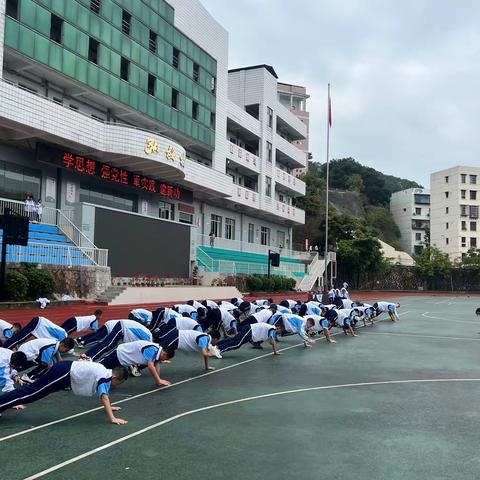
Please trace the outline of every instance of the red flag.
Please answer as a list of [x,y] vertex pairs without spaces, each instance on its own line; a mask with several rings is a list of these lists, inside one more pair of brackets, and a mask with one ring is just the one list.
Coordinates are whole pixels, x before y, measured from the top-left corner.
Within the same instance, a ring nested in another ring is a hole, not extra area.
[[332,110],[331,106],[330,87],[330,83],[328,86],[328,121],[330,129],[332,125]]

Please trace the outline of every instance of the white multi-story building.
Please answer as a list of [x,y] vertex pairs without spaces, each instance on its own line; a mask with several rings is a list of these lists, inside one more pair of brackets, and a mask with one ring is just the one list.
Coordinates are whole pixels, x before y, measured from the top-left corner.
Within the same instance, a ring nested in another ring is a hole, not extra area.
[[479,248],[480,236],[479,232],[480,186],[480,168],[457,166],[431,174],[431,244],[446,252],[452,260],[458,260],[470,250]]
[[400,243],[403,251],[416,255],[420,253],[425,245],[429,241],[427,235],[430,229],[430,190],[419,188],[411,188],[405,190],[393,193],[390,200],[390,210],[399,229],[401,234]]
[[303,256],[292,251],[292,225],[305,223],[305,212],[295,206],[296,198],[305,194],[305,184],[290,173],[307,165],[307,153],[299,148],[307,137],[307,126],[279,101],[277,76],[272,66],[262,65],[228,71],[228,34],[197,0],[134,2],[123,0],[70,0],[71,9],[63,9],[63,3],[40,0],[0,0],[0,193],[3,199],[22,202],[27,194],[42,199],[46,210],[55,210],[73,221],[83,244],[109,249],[112,272],[122,277],[137,274],[168,276],[189,275],[195,261],[217,271],[233,272],[254,270],[247,262],[262,263],[261,257],[249,258],[245,254],[266,254],[270,249],[280,251],[288,267],[283,272],[300,276],[302,267],[294,264]]

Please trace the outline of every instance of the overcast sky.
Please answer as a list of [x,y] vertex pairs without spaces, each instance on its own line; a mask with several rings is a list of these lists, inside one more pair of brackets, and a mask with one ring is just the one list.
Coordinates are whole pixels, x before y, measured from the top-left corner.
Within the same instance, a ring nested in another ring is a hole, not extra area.
[[428,187],[430,172],[456,165],[480,166],[480,3],[468,0],[300,0],[202,0],[205,7],[230,33],[230,68],[265,63],[273,65],[282,82],[306,85],[311,96],[308,107],[311,113],[311,149],[317,161],[325,162],[326,91],[328,82],[332,83],[333,125],[331,133],[331,158],[351,157],[382,172],[412,179]]

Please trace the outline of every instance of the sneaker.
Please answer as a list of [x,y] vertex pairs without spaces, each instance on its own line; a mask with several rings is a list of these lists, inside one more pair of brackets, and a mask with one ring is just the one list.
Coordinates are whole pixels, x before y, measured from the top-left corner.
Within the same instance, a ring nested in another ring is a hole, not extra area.
[[261,342],[252,342],[252,349],[258,349],[263,350],[263,345],[262,347]]
[[139,366],[133,365],[129,367],[128,367],[130,374],[135,377],[140,377],[141,375],[141,373],[138,367]]
[[211,347],[210,345],[209,352],[211,353],[217,358],[221,359],[222,357],[222,356],[218,347],[212,345]]
[[81,349],[85,348],[85,343],[84,345],[83,339],[82,341],[80,337],[75,339],[74,340],[76,347]]
[[25,374],[21,377],[21,381],[25,383],[30,384],[34,383],[34,380],[31,378],[26,374]]

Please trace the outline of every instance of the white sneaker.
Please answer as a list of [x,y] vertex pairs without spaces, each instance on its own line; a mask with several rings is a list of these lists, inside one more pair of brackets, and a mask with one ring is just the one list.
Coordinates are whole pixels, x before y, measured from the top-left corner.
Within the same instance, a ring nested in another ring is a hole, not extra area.
[[35,383],[34,382],[34,380],[30,378],[27,374],[24,374],[21,378],[22,382],[29,384]]
[[222,357],[222,356],[218,347],[211,345],[209,349],[210,354],[211,353],[217,358],[221,359]]
[[139,377],[142,375],[138,367],[139,366],[133,365],[129,367],[129,371],[131,375],[135,377]]
[[76,347],[81,349],[85,348],[85,345],[83,341],[82,340],[74,339],[74,340]]

